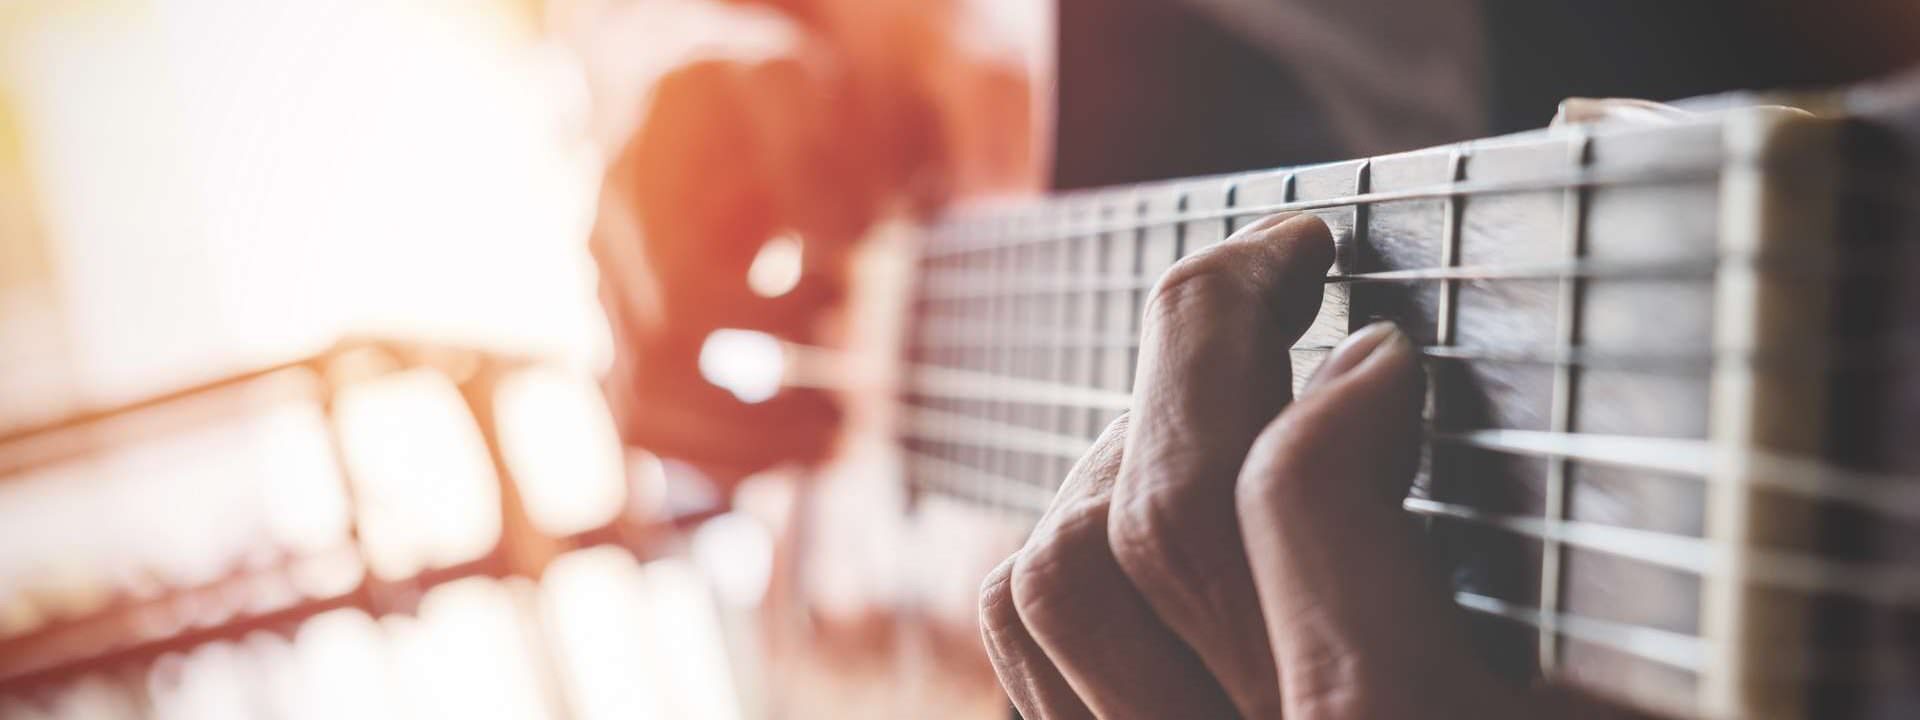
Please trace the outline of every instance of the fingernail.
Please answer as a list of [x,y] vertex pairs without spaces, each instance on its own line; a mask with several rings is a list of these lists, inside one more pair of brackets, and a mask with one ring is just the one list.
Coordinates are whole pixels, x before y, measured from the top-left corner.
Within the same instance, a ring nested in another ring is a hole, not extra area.
[[1373,323],[1350,335],[1334,348],[1304,389],[1309,391],[1348,373],[1362,364],[1369,358],[1392,347],[1408,342],[1405,336],[1393,322],[1382,321]]

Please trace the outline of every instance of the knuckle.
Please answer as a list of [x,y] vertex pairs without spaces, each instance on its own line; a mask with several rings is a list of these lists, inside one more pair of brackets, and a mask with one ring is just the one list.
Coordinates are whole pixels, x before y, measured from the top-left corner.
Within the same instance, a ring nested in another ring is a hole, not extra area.
[[1067,625],[1084,609],[1078,597],[1084,591],[1096,586],[1094,574],[1106,549],[1102,514],[1088,511],[1072,511],[1036,536],[1013,562],[1008,583],[1013,610],[1017,620],[1036,636],[1048,634],[1060,626]]
[[984,580],[979,591],[979,614],[981,626],[986,641],[989,645],[1000,646],[999,638],[1004,637],[1007,632],[1019,628],[1021,623],[1014,600],[1011,586],[1013,557],[997,566]]
[[1128,416],[1123,412],[1105,428],[1091,447],[1082,454],[1069,471],[1069,478],[1085,476],[1092,478],[1098,485],[1105,486],[1116,475],[1123,459],[1128,427]]
[[1229,596],[1245,570],[1237,519],[1231,500],[1224,492],[1213,494],[1157,492],[1116,499],[1107,533],[1116,564],[1140,592],[1152,602],[1169,622],[1182,625],[1218,615],[1234,601]]
[[1288,695],[1287,708],[1288,713],[1310,718],[1333,717],[1367,717],[1360,679],[1361,674],[1350,654],[1326,652],[1292,658],[1287,667],[1283,681]]
[[1106,425],[1097,437],[1095,447],[1100,447],[1108,445],[1123,445],[1130,426],[1130,413],[1124,410]]
[[1191,568],[1184,561],[1179,547],[1183,529],[1168,501],[1158,494],[1132,496],[1124,503],[1116,502],[1109,524],[1109,538],[1116,563],[1145,593],[1184,586],[1179,580]]
[[1173,319],[1186,316],[1207,317],[1246,304],[1250,294],[1248,284],[1227,254],[1211,249],[1178,260],[1157,282],[1147,302],[1147,318]]

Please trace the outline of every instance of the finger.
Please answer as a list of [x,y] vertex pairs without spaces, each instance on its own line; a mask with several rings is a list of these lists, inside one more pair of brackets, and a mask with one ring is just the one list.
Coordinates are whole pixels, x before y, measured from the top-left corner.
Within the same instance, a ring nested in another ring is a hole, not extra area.
[[981,588],[980,624],[985,647],[999,682],[1023,717],[1032,720],[1054,720],[1058,718],[1089,718],[1093,717],[1021,622],[1013,597],[1011,579],[1017,555],[1009,558],[990,572]]
[[[1032,539],[993,570],[981,585],[980,621],[984,643],[998,679],[1023,718],[1037,719],[1094,717],[1025,626],[1018,608],[1012,584],[1015,567],[1028,549],[1036,546]],[[1108,462],[1107,456],[1117,457],[1126,433],[1127,417],[1123,414],[1103,430],[1090,449],[1072,469],[1036,527],[1045,527],[1060,511],[1061,505],[1078,506],[1081,498],[1106,495],[1112,481],[1107,469],[1118,461]],[[1029,592],[1052,592],[1053,577],[1027,578]]]
[[[1225,694],[1188,647],[1160,622],[1117,565],[1107,542],[1107,510],[1113,481],[1119,471],[1128,423],[1124,418],[1110,426],[1092,450],[1075,466],[1053,505],[1015,560],[1009,586],[1019,621],[1049,664],[1073,691],[1078,706],[1052,695],[1039,698],[1040,717],[1071,716],[1088,711],[1101,718],[1232,717],[1233,709]],[[1012,644],[999,644],[1001,653],[1019,650]],[[1042,664],[1029,656],[1022,666],[1030,668]]]
[[1413,544],[1412,525],[1399,506],[1418,461],[1421,383],[1411,342],[1388,324],[1356,332],[1332,356],[1301,398],[1262,432],[1238,481],[1236,498],[1246,549],[1279,671],[1288,719],[1493,716],[1495,699],[1513,696],[1461,658],[1473,657],[1462,628],[1436,577],[1428,575]]
[[1117,562],[1166,625],[1188,644],[1220,681],[1243,716],[1274,717],[1279,701],[1271,652],[1262,638],[1260,614],[1239,535],[1231,487],[1258,431],[1291,399],[1289,349],[1316,316],[1334,249],[1328,227],[1310,215],[1267,218],[1246,228],[1227,241],[1177,263],[1157,285],[1146,313],[1133,407],[1134,424],[1114,492],[1108,530]]

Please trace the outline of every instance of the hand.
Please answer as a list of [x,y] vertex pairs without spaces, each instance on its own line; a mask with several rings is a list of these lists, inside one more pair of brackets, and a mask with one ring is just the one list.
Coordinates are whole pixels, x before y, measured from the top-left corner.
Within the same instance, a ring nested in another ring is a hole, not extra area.
[[1314,319],[1334,249],[1327,227],[1311,215],[1267,217],[1214,248],[1184,259],[1160,281],[1147,307],[1132,410],[1111,425],[1074,469],[1025,547],[990,574],[982,589],[981,623],[989,654],[1014,703],[1026,718],[1436,718],[1634,717],[1631,713],[1553,691],[1524,691],[1509,687],[1475,662],[1456,607],[1416,552],[1414,526],[1400,506],[1418,462],[1422,379],[1411,342],[1389,323],[1357,331],[1333,351],[1297,401],[1291,397],[1289,348]]
[[[652,86],[638,128],[609,166],[592,241],[602,300],[614,333],[615,355],[606,390],[627,442],[736,476],[783,462],[814,463],[832,451],[840,415],[836,398],[817,390],[786,389],[762,403],[743,402],[703,378],[698,358],[709,333],[722,328],[761,331],[800,345],[834,346],[844,340],[847,318],[837,317],[853,281],[847,260],[876,220],[930,209],[952,194],[1031,188],[1037,178],[1026,69],[1011,58],[982,54],[986,44],[963,42],[957,8],[967,0],[783,0],[766,2],[781,13],[750,13],[762,23],[787,21],[792,46],[729,58],[710,56],[673,69]],[[764,245],[776,237],[798,237],[802,254],[798,284],[770,298],[750,288],[747,271]]]
[[[821,134],[832,111],[827,80],[796,57],[753,62],[710,59],[675,70],[659,82],[638,133],[609,168],[592,241],[603,303],[615,341],[614,366],[607,379],[607,393],[627,441],[665,455],[748,473],[784,460],[812,461],[824,453],[839,414],[831,398],[819,391],[786,391],[760,403],[745,402],[705,380],[698,359],[708,335],[721,328],[761,331],[792,342],[819,344],[816,322],[843,292],[842,258],[880,202],[878,183],[860,172],[866,165],[814,162],[834,140]],[[748,270],[764,243],[785,232],[802,237],[805,272],[790,291],[764,298],[748,284]],[[811,202],[805,188],[822,185],[843,190],[828,202]]]

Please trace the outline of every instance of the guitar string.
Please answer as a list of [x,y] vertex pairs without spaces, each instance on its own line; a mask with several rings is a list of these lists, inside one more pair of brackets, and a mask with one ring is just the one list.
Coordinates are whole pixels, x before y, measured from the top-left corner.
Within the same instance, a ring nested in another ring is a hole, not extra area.
[[[1763,271],[1769,278],[1787,280],[1802,278],[1818,281],[1836,277],[1847,278],[1897,275],[1899,262],[1916,253],[1909,246],[1891,246],[1876,252],[1863,248],[1846,248],[1844,258],[1761,256],[1737,253],[1715,254],[1657,260],[1583,259],[1570,262],[1518,263],[1364,271],[1328,275],[1323,279],[1327,285],[1394,284],[1439,281],[1548,281],[1573,280],[1634,281],[1710,280],[1727,268]],[[916,301],[1151,290],[1157,279],[1140,276],[1112,276],[989,272],[922,267],[923,280],[915,292]]]
[[[1615,350],[1601,347],[1541,348],[1488,348],[1469,345],[1419,345],[1414,348],[1424,359],[1453,362],[1557,366],[1653,374],[1695,374],[1709,371],[1717,365],[1824,374],[1904,367],[1920,355],[1920,335],[1903,334],[1862,340],[1841,340],[1825,346],[1796,345],[1763,349],[1727,348],[1654,352]],[[963,326],[933,328],[921,349],[961,351],[995,348],[1089,351],[1138,348],[1140,339],[1132,335],[1058,332],[1034,328],[1015,328],[996,343],[981,343]],[[1040,389],[1040,395],[992,392],[990,388],[967,390],[930,390],[923,394],[940,397],[943,392],[962,392],[972,399],[998,400],[1022,404],[1041,402],[1034,397],[1054,397],[1079,387],[930,364],[909,366],[909,374],[938,373],[949,379],[929,387],[957,388],[961,377],[973,377],[981,384],[1021,382],[1023,388]],[[1334,345],[1310,344],[1291,347],[1295,353],[1327,353]]]
[[[1626,185],[1659,185],[1704,182],[1718,178],[1722,168],[1718,167],[1649,172],[1585,171],[1547,178],[1502,181],[1462,180],[1398,190],[1375,191],[1321,199],[1309,199],[1226,208],[1179,211],[1118,222],[1094,222],[1068,226],[1066,234],[1085,235],[1132,232],[1157,227],[1196,222],[1223,221],[1260,215],[1335,209],[1353,206],[1462,197],[1476,197]],[[952,217],[936,227],[926,253],[934,257],[1009,247],[1060,235],[1045,227],[1028,233],[1015,229],[1021,225],[1020,206],[993,210],[998,217],[983,222],[971,221],[964,215]],[[1130,195],[1135,202],[1151,188],[1117,190],[1115,197]],[[978,232],[978,228],[995,225],[998,232]]]
[[[1545,178],[1510,180],[1460,180],[1397,190],[1374,191],[1327,198],[1170,212],[1113,222],[1078,220],[1051,211],[1052,223],[1019,215],[1061,205],[1059,200],[1048,201],[1043,205],[981,208],[994,217],[977,220],[962,212],[948,217],[932,227],[924,255],[934,258],[1008,248],[1031,243],[1080,236],[1133,233],[1159,227],[1202,222],[1226,221],[1289,212],[1305,212],[1425,200],[1468,199],[1517,194],[1617,187],[1645,187],[1705,183],[1718,179],[1724,170],[1738,168],[1739,162],[1720,167],[1639,171],[1589,170]],[[1868,197],[1903,208],[1920,204],[1920,193],[1904,181],[1893,186],[1862,188],[1849,184],[1835,191],[1836,195]],[[1108,189],[1113,202],[1142,207],[1142,197],[1156,187]],[[1223,190],[1230,180],[1220,180]],[[1791,181],[1791,173],[1781,176]],[[1166,189],[1177,194],[1177,188]]]
[[1604,620],[1565,612],[1556,612],[1549,616],[1536,607],[1472,592],[1458,591],[1454,594],[1455,603],[1465,609],[1513,621],[1538,629],[1553,625],[1563,636],[1600,645],[1674,668],[1699,673],[1707,669],[1708,641],[1698,636],[1648,626]]
[[[1545,632],[1550,626],[1553,632],[1677,669],[1698,673],[1709,669],[1713,641],[1697,635],[1633,622],[1597,618],[1569,612],[1545,613],[1538,607],[1466,591],[1455,591],[1454,601],[1461,609],[1513,621]],[[905,450],[909,465],[921,471],[915,483],[926,490],[970,504],[1001,507],[1035,519],[1045,511],[1051,501],[1036,487],[919,452]],[[1869,671],[1890,685],[1910,680],[1913,660],[1881,644],[1848,649]],[[1833,675],[1831,668],[1811,666],[1793,657],[1770,658],[1762,672],[1773,678],[1798,678]],[[1407,506],[1411,513],[1444,516],[1473,515],[1468,510],[1411,498]],[[1021,491],[1010,494],[982,493],[982,489],[998,482]],[[1546,525],[1540,518],[1515,516],[1501,519],[1521,524]],[[1573,536],[1590,535],[1596,528],[1574,524]],[[1857,680],[1860,674],[1852,664],[1846,676]],[[1603,534],[1613,529],[1602,527],[1597,530]]]
[[[1557,612],[1559,629],[1569,636],[1684,670],[1699,672],[1705,667],[1705,640],[1697,636],[1648,626],[1592,618]],[[1033,485],[982,471],[927,454],[907,451],[908,464],[924,473],[921,484],[939,492],[972,502],[987,502],[1037,518],[1051,503],[1050,494]],[[1539,609],[1469,592],[1457,592],[1455,601],[1464,608],[1540,627],[1543,619]],[[984,488],[994,488],[984,494],[993,498],[975,497]]]
[[[1660,628],[1566,612],[1553,612],[1555,632],[1689,672],[1700,672],[1705,668],[1711,639]],[[1034,518],[1043,515],[1051,500],[1041,488],[906,448],[907,464],[921,471],[915,483],[926,490],[974,505],[991,505]],[[1574,523],[1563,537],[1571,545],[1616,547],[1604,539],[1613,534],[1629,534],[1643,548],[1630,555],[1649,555],[1649,561],[1669,566],[1679,564],[1658,553],[1673,553],[1667,538],[1635,529]],[[1494,516],[1424,499],[1409,499],[1406,510],[1413,514],[1465,518],[1493,528],[1519,528],[1519,533],[1539,537],[1547,523],[1534,516]],[[1492,614],[1542,630],[1543,612],[1537,607],[1458,590],[1454,601],[1466,610]],[[1868,658],[1870,666],[1894,671],[1911,663],[1904,656],[1879,654]],[[1771,676],[1811,676],[1821,669],[1789,663],[1769,670]],[[1804,564],[1773,573],[1790,578],[1823,572],[1822,568],[1808,568]],[[1712,555],[1700,547],[1681,547],[1681,555]],[[1842,582],[1861,580],[1856,577],[1817,583],[1824,588]],[[1899,672],[1881,672],[1893,681],[1911,677]],[[1852,651],[1885,651],[1878,644]],[[1763,559],[1763,563],[1776,563],[1777,559]],[[1683,538],[1697,544],[1697,538]]]
[[[1810,499],[1853,505],[1876,515],[1920,519],[1920,478],[1845,468],[1819,458],[1799,457],[1753,448],[1726,448],[1706,440],[1498,429],[1446,432],[1427,428],[1427,440],[1505,454],[1578,461],[1708,480],[1735,474],[1753,486]],[[1126,392],[950,368],[910,364],[903,390],[911,395],[1119,413],[1131,407],[1132,397]],[[930,441],[966,442],[977,447],[1044,454],[1072,461],[1084,453],[1092,438],[1048,431],[998,420],[906,404],[900,418],[905,433],[922,435]],[[881,373],[848,372],[848,355],[834,350],[795,345],[788,348],[793,361],[783,382],[788,386],[846,391],[856,387],[850,378],[876,378]],[[1450,348],[1428,348],[1435,354],[1458,351]]]
[[[1871,362],[1890,363],[1892,351],[1908,356],[1920,343],[1920,338],[1898,337],[1875,342],[1867,352],[1806,348],[1773,349],[1763,353],[1749,349],[1724,349],[1690,353],[1611,353],[1583,348],[1544,351],[1502,351],[1467,349],[1451,346],[1425,346],[1419,350],[1431,359],[1535,363],[1600,368],[1690,370],[1710,370],[1715,363],[1784,364],[1791,362],[1826,369],[1863,366]],[[1119,408],[1127,406],[1126,394],[956,369],[922,365],[910,368],[909,390],[917,394],[1008,403]],[[1077,338],[1061,333],[1035,333],[1028,339],[1048,345],[1050,350],[1068,349],[1061,346],[1079,339],[1097,345],[1130,347],[1138,341],[1118,336]],[[1004,328],[991,328],[997,336],[997,351],[1019,340]],[[1303,352],[1326,352],[1329,346],[1302,346],[1294,349]],[[964,339],[969,333],[956,333]]]
[[[1764,168],[1777,180],[1800,182],[1804,174],[1794,166],[1737,158],[1722,158],[1722,162],[1640,169],[1579,167],[1563,173],[1489,180],[1470,179],[1459,173],[1456,179],[1384,190],[1377,189],[1318,198],[1297,197],[1300,179],[1342,181],[1341,174],[1391,164],[1391,159],[1367,158],[1329,165],[1285,167],[1198,178],[1187,178],[1054,192],[1043,195],[988,197],[950,206],[928,227],[939,236],[954,236],[945,229],[1007,233],[1016,228],[1028,238],[1038,229],[1079,235],[1134,231],[1179,223],[1237,219],[1243,215],[1286,211],[1294,208],[1271,209],[1280,203],[1233,206],[1230,198],[1257,189],[1264,196],[1278,189],[1285,203],[1332,203],[1314,210],[1353,206],[1607,187],[1661,186],[1721,181],[1729,171]],[[1920,173],[1853,167],[1818,183],[1821,190],[1843,199],[1872,203],[1887,209],[1910,209],[1920,202]],[[1122,214],[1130,207],[1138,216],[1119,224],[1098,217]],[[1464,151],[1457,159],[1472,160],[1476,154]],[[1188,198],[1200,198],[1202,205],[1196,206]],[[1172,211],[1153,211],[1157,207],[1173,207]]]
[[[1902,474],[1870,472],[1840,467],[1821,459],[1795,456],[1753,448],[1728,448],[1707,440],[1506,429],[1486,429],[1451,432],[1425,429],[1426,442],[1517,456],[1564,460],[1650,472],[1703,482],[1736,482],[1777,493],[1859,508],[1874,515],[1920,521],[1920,478]],[[904,436],[937,442],[1047,455],[1077,460],[1091,444],[1091,439],[922,407],[907,407],[901,418]]]
[[[1764,452],[1723,450],[1701,441],[1505,430],[1430,435],[1431,441],[1532,456],[1555,457],[1653,471],[1684,478],[1716,482],[1732,481],[1815,499],[1845,503],[1878,513],[1920,518],[1920,489],[1909,478],[1839,470],[1817,460],[1781,456]],[[1723,574],[1724,545],[1702,538],[1589,522],[1565,521],[1550,524],[1534,516],[1497,514],[1480,508],[1410,497],[1405,506],[1414,513],[1497,529],[1540,540],[1549,540],[1700,575]],[[1743,548],[1748,560],[1743,566],[1754,583],[1808,592],[1854,597],[1885,605],[1908,606],[1920,601],[1920,569],[1892,563],[1837,561],[1801,552]],[[949,445],[976,446],[1078,459],[1088,440],[949,413],[915,408],[905,419],[902,437]],[[1038,483],[1023,483],[1044,493]],[[995,485],[1021,482],[1009,478]]]
[[[1327,275],[1326,284],[1397,283],[1448,280],[1466,281],[1595,279],[1652,281],[1712,278],[1719,269],[1733,266],[1764,268],[1776,275],[1794,274],[1805,275],[1817,272],[1806,260],[1780,258],[1763,261],[1754,257],[1729,255],[1650,262],[1584,260],[1568,263],[1521,263],[1497,265],[1420,268]],[[934,299],[1144,290],[1152,288],[1157,279],[1142,277],[1097,277],[1013,275],[933,270],[925,274],[926,280],[918,289],[917,299]]]
[[[1816,369],[1846,369],[1889,364],[1920,348],[1920,338],[1894,337],[1863,343],[1856,339],[1819,348],[1803,347],[1773,348],[1764,352],[1730,349],[1687,354],[1606,352],[1577,347],[1564,350],[1461,350],[1452,346],[1423,348],[1432,358],[1591,366],[1605,365],[1617,369],[1687,370],[1717,362],[1780,366],[1796,365]],[[1756,258],[1710,257],[1657,263],[1589,261],[1400,270],[1328,276],[1328,283],[1456,281],[1533,279],[1548,280],[1597,279],[1659,280],[1692,277],[1709,278],[1726,266],[1763,264]],[[936,316],[921,319],[917,330],[921,347],[948,349],[1042,345],[1058,351],[1137,347],[1138,337],[1130,333],[1102,333],[1063,328],[995,324]],[[943,286],[953,295],[972,293],[999,299],[1028,292],[1060,296],[1042,298],[1054,302],[1066,299],[1098,303],[1104,299],[1079,297],[1084,292],[1141,291],[1152,284],[1143,278],[1093,277],[1076,282],[1064,275],[1035,280],[1031,276],[989,277],[983,282],[945,283],[937,272],[924,289],[939,292]],[[1817,262],[1774,258],[1763,263],[1791,274],[1819,274]],[[1888,271],[1909,263],[1854,258],[1851,264]]]
[[[1749,350],[1722,350],[1693,353],[1638,354],[1598,352],[1583,348],[1546,351],[1487,351],[1435,346],[1421,348],[1423,354],[1435,359],[1522,362],[1589,367],[1657,368],[1687,370],[1711,368],[1715,362],[1777,362],[1787,358],[1794,362],[1834,367],[1832,350],[1796,349],[1792,354],[1775,350],[1765,354]],[[1465,268],[1435,268],[1328,277],[1329,282],[1474,279],[1536,277],[1549,278],[1620,276],[1663,277],[1711,274],[1729,260],[1712,258],[1657,266],[1587,262],[1585,268],[1566,264]],[[913,373],[915,392],[1020,404],[1124,406],[1124,393],[1104,394],[1042,382],[1025,382],[1011,394],[996,396],[982,388],[965,388],[983,381],[1000,385],[999,392],[1007,392],[1005,377],[944,368],[938,382],[925,381],[925,367]],[[989,328],[996,352],[1005,351],[1025,333],[1029,341],[1045,344],[1050,350],[1073,349],[1071,345],[1132,346],[1136,341],[1116,335],[1077,337],[1056,332],[1043,334],[1034,328]],[[1063,278],[1026,279],[999,277],[989,286],[998,297],[1023,285],[1050,290],[1072,291],[1072,284]],[[1088,289],[1142,289],[1147,283],[1129,278],[1095,278],[1084,287]],[[1885,350],[1894,343],[1882,342],[1878,352],[1857,354],[1887,362]],[[1307,352],[1325,352],[1326,346],[1295,348]],[[1895,338],[1897,343],[1913,346],[1914,338]],[[972,333],[960,332],[953,335],[964,343]]]

